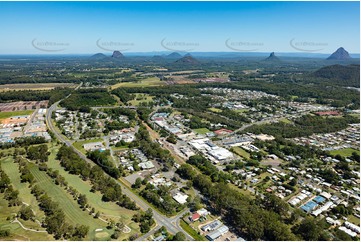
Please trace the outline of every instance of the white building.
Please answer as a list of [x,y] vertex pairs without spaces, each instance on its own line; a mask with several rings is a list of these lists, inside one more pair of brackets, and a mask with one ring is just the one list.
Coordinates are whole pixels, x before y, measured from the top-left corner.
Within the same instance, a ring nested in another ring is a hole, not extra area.
[[173,199],[176,201],[181,204],[185,204],[187,201],[188,195],[184,194],[182,194],[178,192],[174,197],[173,195]]

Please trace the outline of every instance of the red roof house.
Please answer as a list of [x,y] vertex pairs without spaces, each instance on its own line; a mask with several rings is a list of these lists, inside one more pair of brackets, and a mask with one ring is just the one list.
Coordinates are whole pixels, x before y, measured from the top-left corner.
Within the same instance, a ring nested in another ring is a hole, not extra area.
[[195,214],[194,212],[190,218],[191,221],[194,222],[198,220],[200,219],[198,218],[202,217],[196,212]]
[[223,135],[232,133],[233,131],[226,129],[223,128],[215,131],[213,132],[217,135]]

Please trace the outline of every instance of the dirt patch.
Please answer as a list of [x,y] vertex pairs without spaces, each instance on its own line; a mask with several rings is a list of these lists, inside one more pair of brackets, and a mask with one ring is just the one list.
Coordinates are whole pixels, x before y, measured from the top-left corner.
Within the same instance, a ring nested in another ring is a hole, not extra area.
[[271,165],[273,167],[278,167],[282,162],[283,161],[279,159],[275,159],[269,158],[261,161],[261,165],[265,165],[266,166]]

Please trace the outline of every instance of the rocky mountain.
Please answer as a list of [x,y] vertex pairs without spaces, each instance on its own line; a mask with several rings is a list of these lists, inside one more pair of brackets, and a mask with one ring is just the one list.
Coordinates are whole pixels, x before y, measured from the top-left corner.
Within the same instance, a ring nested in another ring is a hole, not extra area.
[[124,55],[119,51],[114,51],[111,57],[116,58],[124,58]]
[[326,59],[329,60],[347,60],[351,59],[351,58],[348,52],[342,47],[339,48]]
[[273,52],[271,53],[270,53],[269,57],[266,58],[265,61],[280,61],[280,59],[276,56],[274,52]]

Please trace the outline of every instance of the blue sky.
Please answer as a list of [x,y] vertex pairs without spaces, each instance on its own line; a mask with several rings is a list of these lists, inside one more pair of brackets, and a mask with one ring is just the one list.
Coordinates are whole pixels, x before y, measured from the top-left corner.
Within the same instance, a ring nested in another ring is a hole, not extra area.
[[0,2],[0,54],[45,54],[41,49],[50,50],[57,50],[60,54],[75,53],[86,53],[107,52],[103,49],[118,49],[131,52],[179,50],[200,51],[227,51],[292,52],[313,51],[317,53],[330,53],[342,46],[351,53],[359,53],[360,40],[359,11],[359,2]]

